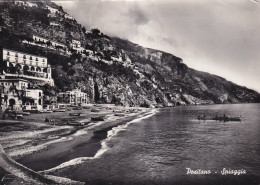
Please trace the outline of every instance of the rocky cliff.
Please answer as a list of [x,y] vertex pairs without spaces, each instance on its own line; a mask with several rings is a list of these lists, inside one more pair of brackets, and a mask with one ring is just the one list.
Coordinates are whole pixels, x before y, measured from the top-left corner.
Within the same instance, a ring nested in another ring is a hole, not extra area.
[[[48,88],[44,87],[49,96],[55,96],[56,92],[80,88],[89,94],[89,101],[99,103],[115,103],[132,106],[170,106],[184,104],[244,103],[255,102],[260,102],[260,94],[245,87],[241,87],[218,76],[194,70],[183,63],[182,59],[171,54],[162,51],[146,48],[122,39],[116,38],[112,38],[102,33],[97,29],[93,29],[89,32],[71,16],[62,10],[62,8],[47,0],[41,0],[41,2],[33,2],[24,1],[5,3],[0,3],[0,26],[1,30],[0,43],[1,47],[48,57],[48,63],[53,67],[53,77],[55,81],[55,87],[48,92]],[[68,49],[56,47],[54,50],[47,42],[37,43],[32,39],[34,34],[53,42],[57,42],[65,45]],[[80,51],[75,50],[71,45],[73,40],[80,41]]]

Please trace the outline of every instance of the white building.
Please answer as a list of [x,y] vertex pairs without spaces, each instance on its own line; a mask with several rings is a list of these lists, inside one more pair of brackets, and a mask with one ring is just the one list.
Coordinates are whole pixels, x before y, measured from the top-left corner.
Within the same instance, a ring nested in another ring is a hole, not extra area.
[[23,110],[42,110],[43,108],[43,91],[39,89],[26,89],[24,97],[23,106]]
[[52,78],[51,68],[48,64],[47,59],[46,57],[38,56],[33,55],[25,53],[7,49],[3,49],[3,61],[5,66],[6,64],[6,69],[4,69],[5,76],[15,77],[22,77],[27,79],[36,80],[40,80],[50,84],[50,85],[54,85],[54,82]]
[[74,20],[75,18],[74,17],[70,15],[65,13],[64,16],[64,18]]
[[29,81],[22,79],[0,79],[0,86],[1,92],[0,90],[1,102],[1,110],[11,109],[12,110],[42,110],[43,98],[43,91],[39,89],[28,89],[29,87]]
[[26,1],[15,1],[15,4],[19,6],[23,6],[32,7],[37,7],[39,6],[35,3],[30,2]]
[[77,51],[77,53],[81,53],[86,49],[81,46],[81,42],[77,40],[72,39],[70,46],[72,49]]
[[59,93],[58,98],[59,102],[61,103],[65,103],[73,105],[83,105],[87,103],[88,101],[88,97],[87,93],[82,92],[80,89],[73,89],[75,90],[63,92]]
[[51,43],[51,47],[60,47],[65,51],[67,51],[67,46],[64,44],[54,41],[44,38],[39,36],[33,35],[33,39],[36,43],[38,42],[42,42],[46,44],[44,47],[47,47],[47,42],[50,42]]
[[51,14],[59,13],[59,10],[51,7],[47,5],[44,7],[47,7],[45,8],[49,10]]

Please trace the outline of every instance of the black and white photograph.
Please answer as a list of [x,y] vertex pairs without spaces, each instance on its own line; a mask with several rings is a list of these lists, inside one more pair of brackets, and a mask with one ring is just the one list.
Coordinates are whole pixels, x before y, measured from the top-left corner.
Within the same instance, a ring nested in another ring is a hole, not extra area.
[[202,185],[260,185],[260,0],[0,0],[0,184],[7,185]]

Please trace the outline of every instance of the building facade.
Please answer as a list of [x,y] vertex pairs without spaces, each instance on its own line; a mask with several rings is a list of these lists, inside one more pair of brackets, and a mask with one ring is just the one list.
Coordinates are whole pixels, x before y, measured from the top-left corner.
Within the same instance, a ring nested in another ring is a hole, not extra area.
[[0,106],[2,111],[3,111],[7,109],[14,110],[42,110],[43,98],[43,91],[39,89],[28,89],[29,87],[29,81],[22,79],[0,79]]
[[50,85],[54,85],[54,82],[52,78],[52,73],[50,65],[48,65],[47,58],[45,57],[32,55],[30,54],[16,51],[7,49],[3,49],[3,62],[2,66],[5,66],[3,70],[4,70],[5,76],[13,77],[17,76],[29,79],[40,80],[50,84]]
[[77,40],[72,39],[71,42],[70,46],[74,51],[75,49],[77,53],[82,53],[85,49],[85,48],[81,46],[81,42]]
[[[42,42],[46,44],[48,42],[50,42],[52,47],[59,47],[63,49],[65,51],[67,51],[67,47],[66,45],[59,42],[53,41],[39,36],[33,35],[33,40],[36,42]],[[47,47],[47,46],[48,45],[44,46]]]
[[42,110],[43,108],[43,91],[39,89],[26,89],[25,92],[23,100],[22,105],[23,110]]
[[72,105],[78,105],[76,106],[87,104],[88,102],[88,97],[87,93],[85,93],[78,89],[73,89],[75,90],[63,92],[59,93],[58,98],[59,103],[64,103]]

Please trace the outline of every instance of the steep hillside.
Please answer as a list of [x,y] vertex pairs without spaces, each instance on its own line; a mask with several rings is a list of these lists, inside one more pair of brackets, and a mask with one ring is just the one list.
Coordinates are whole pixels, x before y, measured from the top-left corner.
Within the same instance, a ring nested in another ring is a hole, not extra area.
[[[46,56],[53,69],[53,77],[55,81],[55,87],[50,91],[45,87],[45,93],[54,97],[57,92],[79,88],[88,93],[90,102],[105,103],[116,103],[133,106],[171,106],[181,104],[199,104],[260,102],[260,95],[255,91],[239,86],[220,77],[191,69],[184,64],[182,59],[171,54],[143,47],[122,39],[116,38],[112,38],[102,33],[97,29],[88,31],[60,7],[48,0],[43,0],[40,2],[29,3],[24,0],[21,4],[12,2],[0,4],[0,29],[1,27],[0,44],[1,47],[38,55]],[[74,39],[81,43],[81,51],[76,51],[71,45]],[[33,38],[34,35],[45,38],[50,41],[46,42],[36,42]],[[66,47],[51,47],[50,42],[58,42]],[[53,97],[51,101],[56,101]]]

